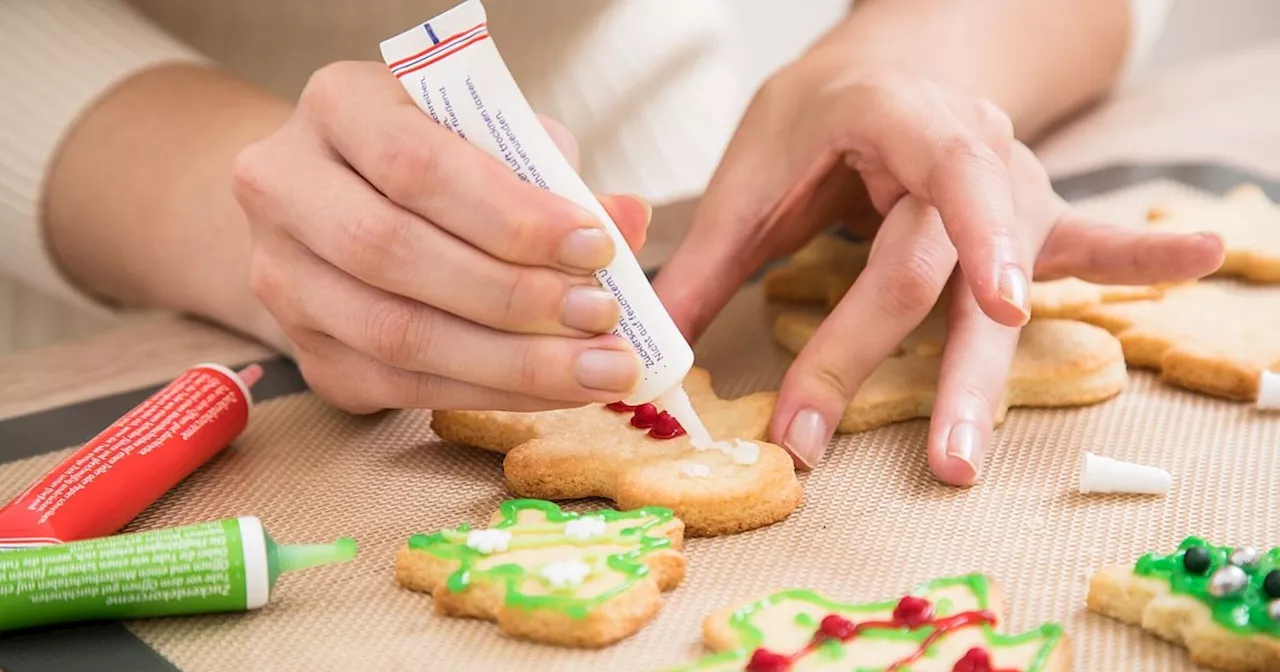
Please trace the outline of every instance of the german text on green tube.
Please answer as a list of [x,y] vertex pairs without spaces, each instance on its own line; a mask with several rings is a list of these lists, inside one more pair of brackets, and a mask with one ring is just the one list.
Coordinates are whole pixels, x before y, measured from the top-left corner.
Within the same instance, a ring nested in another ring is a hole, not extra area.
[[0,552],[0,632],[53,624],[251,610],[265,606],[278,577],[287,572],[352,560],[356,554],[356,542],[348,538],[321,545],[282,545],[275,542],[256,517],[248,516],[167,529],[134,533],[16,551]]

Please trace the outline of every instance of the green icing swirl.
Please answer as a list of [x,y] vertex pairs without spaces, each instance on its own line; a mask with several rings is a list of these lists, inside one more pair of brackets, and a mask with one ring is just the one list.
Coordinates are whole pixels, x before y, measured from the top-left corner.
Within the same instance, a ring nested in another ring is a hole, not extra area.
[[[630,547],[628,551],[608,555],[603,559],[607,566],[626,577],[617,587],[593,597],[579,597],[566,589],[545,595],[529,595],[520,590],[528,577],[526,567],[513,563],[499,564],[480,570],[475,569],[476,563],[490,556],[466,545],[467,536],[473,529],[469,523],[430,534],[414,534],[408,541],[408,548],[459,563],[446,582],[447,590],[457,593],[464,591],[474,582],[479,581],[504,584],[505,604],[526,609],[553,609],[575,618],[584,618],[602,604],[627,591],[650,571],[642,559],[652,551],[671,547],[671,540],[663,535],[652,536],[649,531],[674,519],[673,510],[661,507],[645,507],[628,511],[600,510],[582,514],[563,511],[558,505],[544,500],[518,499],[503,502],[499,510],[501,519],[487,529],[506,529],[513,534],[507,549],[575,545],[588,546],[605,545]],[[634,521],[635,525],[585,540],[564,535],[564,523],[587,517],[600,517],[607,523]],[[547,523],[517,523],[519,513],[529,510],[539,511],[545,515]]]
[[[786,601],[798,601],[810,603],[830,613],[845,615],[890,611],[896,607],[898,600],[860,604],[843,603],[831,600],[809,590],[787,589],[773,594],[738,610],[730,617],[729,624],[737,636],[738,648],[709,655],[690,665],[670,672],[691,672],[722,668],[728,663],[748,660],[755,650],[765,645],[765,635],[754,622],[755,616],[767,608]],[[1020,645],[1039,640],[1044,642],[1026,672],[1041,672],[1065,631],[1058,624],[1050,623],[1020,634],[1012,635],[1000,633],[987,624],[977,625],[990,648]],[[989,582],[984,575],[973,574],[939,579],[923,585],[910,594],[920,596],[959,585],[965,587],[976,597],[979,610],[989,608]],[[884,629],[867,629],[858,639],[885,639],[923,643],[933,631],[929,626],[914,630],[904,628]],[[940,600],[935,606],[936,614],[941,617],[953,614],[955,607],[949,600]],[[857,672],[864,672],[864,668],[855,668]]]
[[[1210,578],[1215,571],[1227,565],[1232,547],[1212,545],[1202,538],[1192,536],[1185,539],[1171,555],[1146,554],[1137,561],[1133,571],[1136,575],[1165,581],[1173,593],[1192,597],[1209,608],[1214,622],[1233,632],[1244,635],[1257,634],[1280,638],[1280,624],[1268,617],[1267,606],[1270,599],[1261,588],[1269,571],[1280,569],[1280,548],[1274,548],[1262,556],[1258,564],[1252,568],[1242,568],[1249,578],[1248,586],[1243,590],[1230,596],[1216,597],[1207,592]],[[1206,550],[1210,559],[1209,569],[1202,575],[1188,574],[1183,561],[1186,550],[1193,547],[1200,547]]]

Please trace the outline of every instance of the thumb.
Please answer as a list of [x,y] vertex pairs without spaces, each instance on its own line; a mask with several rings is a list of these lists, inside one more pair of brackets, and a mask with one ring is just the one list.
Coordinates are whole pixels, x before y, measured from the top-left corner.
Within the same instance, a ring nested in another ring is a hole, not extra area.
[[542,115],[537,115],[540,121],[559,149],[569,162],[575,171],[580,170],[580,148],[573,134],[561,123],[549,117]]

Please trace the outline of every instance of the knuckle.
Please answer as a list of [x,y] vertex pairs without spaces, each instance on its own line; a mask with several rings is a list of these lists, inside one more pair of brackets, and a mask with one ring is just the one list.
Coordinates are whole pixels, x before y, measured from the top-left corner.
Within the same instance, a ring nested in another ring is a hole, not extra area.
[[836,361],[829,358],[816,358],[810,364],[807,377],[811,385],[836,398],[842,406],[853,399],[857,390],[847,371],[841,368]]
[[1003,109],[986,99],[979,99],[976,103],[975,111],[976,123],[983,137],[991,143],[999,142],[1007,144],[1014,136],[1014,127],[1012,119]]
[[412,408],[438,408],[442,400],[447,397],[444,383],[445,379],[432,375],[412,373],[406,373],[410,378],[406,386],[408,394],[405,405]]
[[881,309],[890,316],[897,318],[922,316],[931,309],[940,290],[940,282],[936,279],[940,274],[935,267],[937,262],[921,251],[915,250],[890,268],[886,283],[876,295],[880,297]]
[[250,287],[256,297],[265,304],[274,305],[276,298],[283,293],[283,284],[281,276],[277,269],[277,265],[269,255],[256,250],[251,257],[250,264]]
[[941,150],[942,166],[949,168],[963,168],[976,169],[984,172],[1002,174],[1002,163],[992,150],[976,137],[967,133],[954,133],[944,138],[941,142]]
[[377,275],[396,258],[400,245],[406,234],[405,219],[384,211],[366,212],[352,218],[347,223],[345,244],[341,248],[346,257],[347,265],[353,274],[362,277]]
[[994,417],[996,406],[999,402],[998,393],[994,394],[975,380],[965,380],[958,383],[955,393],[957,399],[966,401],[962,403],[966,406],[978,411],[980,420],[984,420]]
[[299,103],[301,107],[314,110],[321,113],[332,108],[340,99],[343,90],[353,73],[354,64],[347,62],[335,62],[326,65],[314,71],[309,78],[299,98]]
[[438,154],[432,148],[418,144],[404,143],[394,143],[382,150],[379,162],[382,167],[378,187],[394,201],[404,202],[408,199],[418,200],[439,181],[441,167]]
[[509,329],[525,329],[556,317],[556,308],[562,300],[566,290],[565,283],[558,279],[554,273],[548,270],[530,267],[518,267],[513,269],[506,294],[506,301],[498,320],[501,327]]
[[234,158],[231,169],[231,184],[233,194],[242,207],[248,210],[256,203],[261,201],[270,191],[270,178],[272,173],[269,167],[270,148],[266,141],[257,141],[241,149]]
[[522,347],[519,356],[519,374],[518,378],[519,384],[518,390],[524,394],[535,395],[546,388],[549,381],[547,373],[550,368],[548,360],[540,357],[536,348],[528,347]]
[[371,354],[379,360],[395,366],[405,365],[416,361],[421,350],[421,331],[413,309],[399,302],[393,301],[385,301],[370,307],[365,328]]

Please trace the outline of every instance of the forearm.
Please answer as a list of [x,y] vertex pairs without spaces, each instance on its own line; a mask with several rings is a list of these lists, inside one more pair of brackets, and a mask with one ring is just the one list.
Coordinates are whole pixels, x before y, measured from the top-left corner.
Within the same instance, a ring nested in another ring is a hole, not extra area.
[[242,147],[276,129],[290,113],[289,105],[215,70],[184,65],[155,68],[123,82],[92,107],[68,134],[52,166],[45,191],[44,223],[49,247],[66,274],[84,290],[108,302],[124,306],[153,306],[197,314],[281,348],[284,343],[270,316],[255,299],[249,285],[250,231],[229,187],[232,161]]
[[822,39],[812,51],[837,67],[886,69],[918,75],[980,95],[999,105],[1012,117],[1019,138],[1029,142],[1065,116],[1105,93],[1115,82],[1123,66],[1130,39],[1128,3],[1123,0],[1081,0],[1059,1],[1019,0],[857,0],[847,19]]

